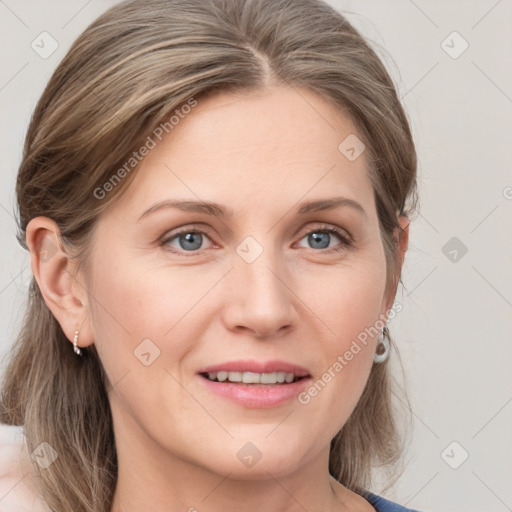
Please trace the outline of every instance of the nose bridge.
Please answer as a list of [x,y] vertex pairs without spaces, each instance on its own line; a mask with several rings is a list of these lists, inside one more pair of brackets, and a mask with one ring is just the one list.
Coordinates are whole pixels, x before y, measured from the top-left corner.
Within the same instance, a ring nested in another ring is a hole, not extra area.
[[237,312],[235,316],[237,325],[243,325],[259,332],[269,332],[289,324],[292,320],[293,305],[291,301],[292,294],[284,283],[286,279],[282,256],[278,249],[271,245],[271,237],[267,236],[264,244],[252,237],[247,237],[237,246],[233,264],[233,270],[230,274],[234,284],[233,288],[235,293],[233,305]]
[[281,279],[276,274],[283,270],[282,260],[282,256],[278,250],[272,246],[271,236],[267,236],[265,240],[265,246],[252,236],[248,236],[236,247],[235,270],[238,279],[243,280],[249,294],[256,298],[262,293],[270,295],[267,299],[271,298],[276,299],[287,294],[282,289],[284,286]]

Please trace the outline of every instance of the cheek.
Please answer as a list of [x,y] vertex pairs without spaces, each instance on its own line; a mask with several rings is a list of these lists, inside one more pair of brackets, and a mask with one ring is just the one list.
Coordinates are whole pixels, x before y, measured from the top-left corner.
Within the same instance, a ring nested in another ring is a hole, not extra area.
[[372,367],[375,347],[377,342],[374,327],[381,315],[385,285],[385,261],[383,256],[373,258],[358,265],[348,266],[331,271],[329,276],[322,277],[318,276],[314,290],[307,299],[312,310],[317,312],[322,321],[330,329],[322,329],[326,334],[318,339],[319,351],[322,355],[321,373],[299,401],[311,411],[311,417],[317,417],[319,422],[325,421],[325,416],[328,411],[329,435],[334,436],[350,415],[360,398]]
[[319,316],[329,328],[326,340],[331,340],[328,344],[331,352],[346,349],[357,336],[366,329],[374,325],[382,311],[386,284],[386,267],[384,255],[381,251],[376,250],[365,255],[356,256],[337,268],[319,269],[315,274],[301,280],[302,295],[312,311],[317,312]]
[[162,364],[166,352],[172,350],[172,360],[180,361],[190,348],[191,330],[200,318],[203,305],[208,302],[204,299],[226,271],[220,268],[207,272],[192,266],[174,270],[160,266],[147,265],[136,259],[126,260],[111,254],[98,256],[90,287],[93,308],[92,321],[95,338],[95,344],[106,369],[112,369],[119,373],[133,367],[140,367],[140,362],[135,359],[140,347],[148,347],[151,355],[160,353],[154,365]]
[[[153,418],[165,411],[180,410],[180,418],[193,417],[201,414],[189,396],[182,392],[176,381],[183,382],[186,366],[181,364],[195,347],[193,341],[200,338],[200,327],[196,321],[202,304],[200,300],[220,278],[212,275],[202,277],[190,267],[187,271],[176,272],[159,268],[151,268],[134,260],[128,263],[115,257],[98,266],[91,285],[91,292],[94,296],[94,308],[93,321],[96,348],[110,384],[114,386],[114,391],[111,395],[111,405],[123,422],[140,421],[144,417]],[[175,424],[175,414],[164,414],[167,427],[175,433],[183,427]]]

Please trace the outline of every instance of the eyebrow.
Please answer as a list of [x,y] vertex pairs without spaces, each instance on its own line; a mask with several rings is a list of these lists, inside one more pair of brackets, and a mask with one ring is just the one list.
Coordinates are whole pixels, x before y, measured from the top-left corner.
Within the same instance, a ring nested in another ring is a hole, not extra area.
[[[211,202],[184,200],[164,200],[154,204],[148,209],[142,213],[137,222],[154,212],[164,209],[175,208],[187,212],[206,214],[212,216],[216,216],[222,219],[233,218],[234,214],[232,209],[223,207],[219,204]],[[348,207],[360,213],[366,219],[368,219],[368,215],[360,203],[352,199],[344,197],[335,197],[305,202],[298,208],[297,212],[300,216],[308,213],[333,209],[339,207]]]

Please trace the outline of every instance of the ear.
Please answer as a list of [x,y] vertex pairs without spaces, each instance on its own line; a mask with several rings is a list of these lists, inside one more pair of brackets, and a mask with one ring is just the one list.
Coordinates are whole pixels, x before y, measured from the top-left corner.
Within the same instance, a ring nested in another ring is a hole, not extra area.
[[[410,219],[405,215],[399,215],[398,220],[400,227],[395,228],[394,235],[395,249],[397,252],[399,269],[402,269],[407,249],[408,247]],[[388,312],[393,305],[398,285],[398,277],[396,283],[396,284],[386,297],[385,304],[385,312]]]
[[396,228],[394,233],[395,245],[397,246],[397,250],[399,254],[400,269],[402,268],[406,252],[408,247],[409,235],[409,230],[410,222],[409,218],[405,215],[400,215],[398,219],[399,224],[401,229]]
[[47,217],[39,216],[29,222],[26,231],[26,242],[30,252],[32,271],[46,304],[59,323],[67,338],[72,342],[74,338],[75,331],[79,330],[79,338],[78,345],[82,347],[91,345],[94,341],[89,324],[88,306],[88,295],[85,283],[81,282],[76,274],[76,264],[61,241],[59,228],[55,221]]

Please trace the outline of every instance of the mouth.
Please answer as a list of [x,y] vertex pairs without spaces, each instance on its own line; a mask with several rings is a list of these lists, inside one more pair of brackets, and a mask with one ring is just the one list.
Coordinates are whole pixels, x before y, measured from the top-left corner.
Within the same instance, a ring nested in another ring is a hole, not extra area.
[[197,371],[197,375],[209,393],[231,401],[245,408],[258,409],[277,407],[293,401],[296,396],[306,388],[312,379],[310,372],[305,368],[284,360],[263,360],[246,359],[248,360],[227,361],[201,368]]
[[249,386],[280,386],[288,384],[292,384],[301,380],[309,377],[309,374],[305,375],[298,375],[292,372],[284,372],[260,373],[245,371],[246,372],[226,371],[219,371],[215,372],[202,372],[198,374],[204,378],[212,382],[218,382],[238,384]]

